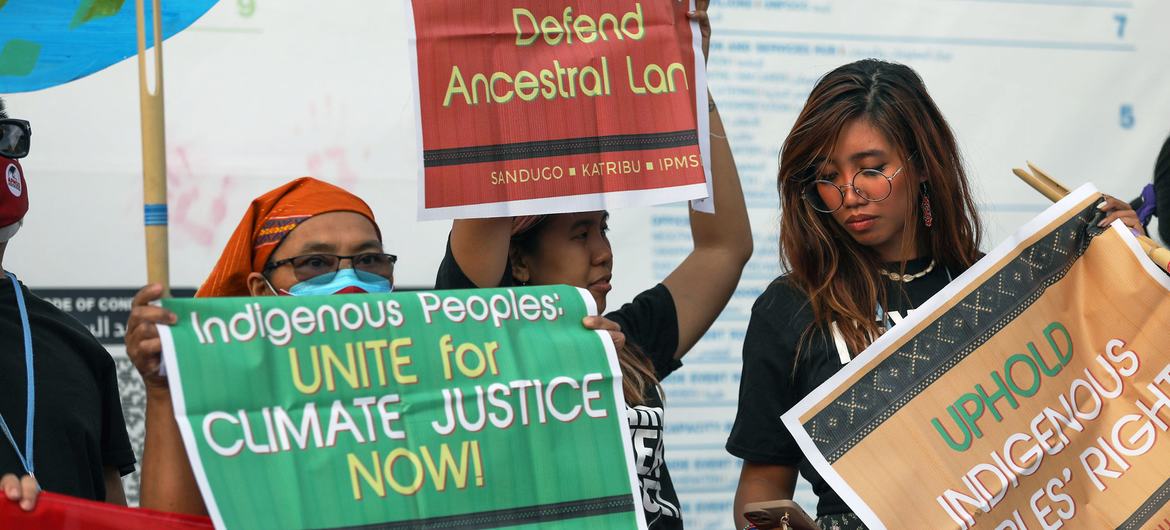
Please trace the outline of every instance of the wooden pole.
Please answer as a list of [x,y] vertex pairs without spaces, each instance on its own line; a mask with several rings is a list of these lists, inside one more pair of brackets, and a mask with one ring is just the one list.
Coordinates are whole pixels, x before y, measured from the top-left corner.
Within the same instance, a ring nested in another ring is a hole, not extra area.
[[1050,187],[1057,190],[1061,195],[1062,197],[1068,194],[1070,190],[1062,184],[1057,181],[1044,171],[1031,162],[1026,162],[1032,173],[1032,174],[1044,182]]
[[138,57],[143,163],[144,215],[148,282],[161,284],[164,290],[163,297],[170,296],[167,215],[165,118],[164,109],[162,28],[160,0],[150,0],[152,5],[153,53],[153,94],[151,90],[147,72],[146,27],[145,0],[136,0]]
[[1025,170],[1016,167],[1013,172],[1018,177],[1053,202],[1057,202],[1067,194],[1067,191],[1060,191],[1048,185],[1048,183]]

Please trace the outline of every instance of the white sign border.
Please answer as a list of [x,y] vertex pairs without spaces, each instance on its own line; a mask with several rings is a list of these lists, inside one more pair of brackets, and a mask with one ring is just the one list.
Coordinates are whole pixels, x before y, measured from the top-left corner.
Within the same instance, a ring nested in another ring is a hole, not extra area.
[[180,372],[175,349],[171,326],[159,324],[158,330],[162,345],[162,354],[164,364],[174,367],[167,375],[175,421],[179,428],[190,465],[204,502],[214,526],[220,530],[227,529],[207,478],[191,423],[188,419]]

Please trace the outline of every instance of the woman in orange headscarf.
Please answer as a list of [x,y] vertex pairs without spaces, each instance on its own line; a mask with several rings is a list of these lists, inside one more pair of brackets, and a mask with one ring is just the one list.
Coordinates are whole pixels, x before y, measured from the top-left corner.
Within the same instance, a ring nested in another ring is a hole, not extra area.
[[[255,199],[227,243],[214,269],[195,295],[203,297],[333,294],[391,291],[395,256],[384,253],[379,229],[367,204],[349,192],[313,178],[298,178]],[[147,399],[145,447],[142,460],[140,507],[189,514],[207,513],[183,447],[166,378],[159,373],[161,345],[156,325],[176,323],[176,316],[166,309],[148,304],[161,297],[162,287],[158,284],[145,286],[135,297],[126,335],[127,352],[145,382]],[[625,340],[616,323],[600,317],[587,317],[583,323],[588,329],[607,330],[619,348]]]
[[[201,297],[332,294],[359,292],[389,292],[392,288],[395,256],[384,253],[380,232],[368,204],[349,192],[312,178],[303,176],[254,199],[226,245],[214,269],[195,295]],[[155,284],[144,287],[136,296],[127,326],[126,351],[144,380],[147,395],[145,447],[142,462],[140,506],[179,513],[202,514],[207,513],[183,448],[180,432],[174,419],[171,398],[166,379],[159,374],[161,343],[156,325],[176,323],[176,316],[168,310],[148,304],[162,296],[162,286]]]
[[[325,294],[344,292],[388,292],[392,286],[394,256],[383,253],[381,235],[369,206],[358,197],[340,188],[309,177],[301,177],[255,199],[234,232],[215,267],[195,296],[202,297]],[[340,267],[347,257],[352,262],[351,267]]]

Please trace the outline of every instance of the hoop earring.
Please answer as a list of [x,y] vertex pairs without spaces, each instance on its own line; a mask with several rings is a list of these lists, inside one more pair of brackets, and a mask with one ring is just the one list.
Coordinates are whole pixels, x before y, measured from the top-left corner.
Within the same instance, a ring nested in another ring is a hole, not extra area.
[[920,185],[921,191],[921,200],[920,205],[922,213],[922,218],[925,226],[929,228],[933,225],[933,215],[929,197],[928,189],[926,183],[922,182]]

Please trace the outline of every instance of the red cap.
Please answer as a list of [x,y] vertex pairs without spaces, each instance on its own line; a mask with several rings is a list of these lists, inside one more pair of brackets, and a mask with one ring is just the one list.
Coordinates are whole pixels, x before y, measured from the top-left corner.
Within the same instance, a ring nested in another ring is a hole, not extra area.
[[0,242],[5,242],[15,234],[20,222],[28,211],[28,194],[22,168],[19,161],[0,156],[0,169],[4,183],[0,187]]

